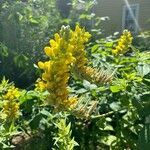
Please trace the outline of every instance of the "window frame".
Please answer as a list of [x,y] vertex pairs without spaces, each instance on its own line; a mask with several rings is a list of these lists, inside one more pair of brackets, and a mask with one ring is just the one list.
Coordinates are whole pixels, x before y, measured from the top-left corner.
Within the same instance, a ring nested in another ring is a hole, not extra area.
[[[138,21],[136,23],[134,19],[135,27],[135,33],[139,32],[138,31],[139,26],[138,22],[139,14],[139,10],[140,6],[139,3],[134,3],[136,4],[130,4],[130,8],[132,9],[132,7],[136,7],[137,11],[136,9],[135,19]],[[126,9],[130,9],[126,6],[128,5],[123,5],[123,7],[122,12],[123,10],[122,15],[122,30],[126,29],[125,28],[126,18]]]

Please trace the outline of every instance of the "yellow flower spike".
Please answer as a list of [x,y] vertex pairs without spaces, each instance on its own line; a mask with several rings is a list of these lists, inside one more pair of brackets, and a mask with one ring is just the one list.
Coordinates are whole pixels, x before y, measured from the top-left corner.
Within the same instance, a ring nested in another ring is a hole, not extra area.
[[[75,46],[74,47],[73,52],[72,52],[74,57],[76,58],[76,62],[75,60],[73,71],[77,74],[76,75],[82,79],[84,79],[88,80],[97,84],[106,83],[110,81],[111,80],[110,75],[109,76],[106,72],[102,71],[99,72],[99,71],[93,68],[87,66],[88,62],[86,57],[85,44],[89,39],[91,36],[92,35],[88,33],[90,32],[85,32],[85,29],[81,29],[79,25],[77,25],[74,32],[73,30],[71,33],[71,36],[70,43]],[[115,51],[118,52],[118,51],[119,50]]]
[[18,117],[19,104],[15,102],[11,103],[11,104],[10,106],[10,102],[6,102],[3,107],[3,111],[6,115],[6,117],[8,120],[12,120]]
[[96,82],[100,82],[102,79],[104,83],[108,81],[108,78],[104,75],[106,74],[101,74],[101,72],[99,72],[92,68],[89,68],[85,65],[87,65],[87,61],[85,48],[85,44],[89,39],[92,36],[87,32],[85,32],[85,29],[80,28],[79,24],[75,27],[75,31],[70,30],[70,29],[67,25],[67,27],[63,26],[60,31],[60,34],[56,33],[54,36],[54,39],[50,40],[50,46],[45,48],[45,54],[51,57],[51,56],[55,55],[55,59],[51,59],[48,61],[43,63],[39,62],[38,64],[41,69],[43,69],[42,79],[45,84],[49,94],[47,101],[50,105],[53,105],[56,110],[69,109],[73,109],[74,107],[77,103],[77,98],[73,97],[69,99],[69,94],[67,86],[70,75],[71,70],[72,70],[76,73],[82,74],[81,75],[81,77],[86,77],[86,79],[89,79]]
[[118,41],[118,44],[115,49],[112,50],[112,52],[114,55],[125,54],[128,50],[131,45],[133,37],[132,36],[130,32],[126,30],[125,31],[124,29],[123,34]]
[[11,100],[16,99],[20,96],[20,92],[19,92],[18,88],[12,87],[12,89],[9,89],[7,93],[4,95],[4,99],[7,100],[7,99]]
[[85,29],[81,29],[79,25],[76,25],[75,29],[76,30],[71,32],[71,37],[70,42],[74,47],[73,52],[72,52],[74,57],[76,58],[76,61],[74,66],[78,69],[74,69],[79,71],[81,70],[82,72],[82,68],[86,65],[87,62],[86,55],[85,49],[84,51],[85,47],[84,44],[88,41],[91,36],[88,32],[85,32]]
[[7,120],[11,121],[16,118],[18,117],[19,109],[19,105],[17,101],[21,94],[21,93],[18,88],[12,87],[12,88],[8,90],[6,94],[4,96],[4,101],[3,108],[2,112],[6,115],[6,118],[4,119],[9,119]]
[[[67,86],[70,75],[70,69],[75,60],[74,56],[72,54],[73,49],[74,51],[74,46],[67,40],[70,40],[70,31],[69,27],[63,27],[61,30],[61,34],[56,33],[54,36],[54,40],[50,40],[50,46],[44,49],[46,54],[47,55],[51,57],[51,56],[55,56],[55,59],[51,59],[48,61],[43,63],[39,62],[38,64],[41,69],[43,69],[42,79],[46,85],[47,90],[48,90],[50,95],[49,96],[48,103],[54,106],[54,108],[58,109],[61,108],[62,110],[62,104],[63,102],[68,100],[68,91]],[[67,109],[70,107],[65,104],[63,109]]]

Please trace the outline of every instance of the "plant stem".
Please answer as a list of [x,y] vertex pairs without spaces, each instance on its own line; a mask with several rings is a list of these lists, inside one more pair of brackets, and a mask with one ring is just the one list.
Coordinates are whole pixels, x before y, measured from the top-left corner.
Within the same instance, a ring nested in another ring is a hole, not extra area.
[[102,117],[106,117],[113,114],[122,110],[125,110],[126,108],[122,109],[120,109],[116,111],[111,111],[107,113],[95,116],[91,116],[91,119],[97,119]]

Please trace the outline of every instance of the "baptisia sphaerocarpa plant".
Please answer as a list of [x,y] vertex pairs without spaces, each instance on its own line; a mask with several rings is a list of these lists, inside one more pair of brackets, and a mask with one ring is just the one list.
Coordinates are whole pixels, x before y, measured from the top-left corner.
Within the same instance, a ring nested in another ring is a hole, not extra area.
[[43,86],[48,90],[50,95],[47,99],[51,105],[52,104],[56,109],[59,109],[74,108],[78,101],[76,97],[70,97],[68,96],[68,92],[67,85],[68,87],[68,82],[71,72],[77,74],[80,78],[89,80],[90,81],[98,84],[102,83],[106,83],[110,81],[111,81],[111,77],[104,73],[102,73],[95,69],[91,67],[88,67],[87,63],[88,63],[86,56],[85,48],[84,44],[88,41],[91,36],[88,32],[85,32],[85,30],[80,28],[78,24],[75,29],[75,31],[72,31],[68,26],[66,27],[63,26],[61,30],[60,29],[60,34],[56,33],[54,36],[54,39],[50,40],[50,46],[44,48],[45,54],[49,57],[49,61],[43,62],[39,62],[38,64],[40,68],[44,70],[44,72],[42,75]]
[[129,31],[125,30],[117,42],[109,39],[102,39],[91,42],[88,46],[87,44],[92,36],[77,24],[74,30],[67,26],[63,26],[58,33],[54,34],[54,38],[49,41],[49,45],[44,48],[47,60],[38,62],[38,67],[41,72],[41,78],[37,79],[34,90],[19,89],[4,79],[0,84],[0,149],[6,148],[29,149],[48,150],[46,149],[59,150],[71,150],[75,149],[84,150],[88,149],[93,150],[110,149],[114,150],[131,149],[137,149],[137,147],[147,147],[149,139],[149,121],[148,117],[150,113],[149,108],[149,99],[148,99],[150,87],[149,86],[150,81],[148,67],[150,63],[150,53],[140,53],[139,50],[132,46],[133,37]]

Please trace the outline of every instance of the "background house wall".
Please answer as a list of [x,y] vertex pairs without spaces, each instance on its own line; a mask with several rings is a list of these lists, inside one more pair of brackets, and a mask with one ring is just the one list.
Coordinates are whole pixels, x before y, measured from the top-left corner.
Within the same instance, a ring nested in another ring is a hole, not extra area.
[[[102,26],[107,33],[110,34],[111,34],[118,31],[121,32],[122,30],[122,24],[123,10],[123,6],[125,6],[125,0],[97,0],[98,3],[97,4],[94,9],[94,13],[95,11],[96,15],[102,17],[107,16],[111,19],[102,23]],[[128,0],[129,4],[139,4],[139,12],[137,20],[141,29],[142,30],[146,30],[150,29],[150,22],[147,21],[150,20],[150,0]]]

